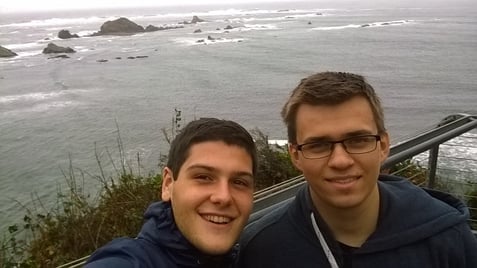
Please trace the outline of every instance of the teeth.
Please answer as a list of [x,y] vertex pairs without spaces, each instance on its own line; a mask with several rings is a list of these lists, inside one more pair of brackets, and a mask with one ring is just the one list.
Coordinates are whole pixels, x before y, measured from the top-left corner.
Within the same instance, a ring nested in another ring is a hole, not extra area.
[[214,223],[223,224],[228,223],[232,220],[230,218],[223,216],[209,215],[205,215],[204,218],[209,221]]
[[334,180],[334,182],[342,184],[350,183],[350,182],[354,181],[354,178],[346,178],[348,179],[344,179]]

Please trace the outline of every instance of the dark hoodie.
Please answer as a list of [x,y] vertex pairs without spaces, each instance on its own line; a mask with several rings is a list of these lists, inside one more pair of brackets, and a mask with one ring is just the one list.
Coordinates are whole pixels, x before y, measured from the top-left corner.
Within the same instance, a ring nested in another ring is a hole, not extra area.
[[[332,267],[330,259],[334,257],[338,267],[369,268],[427,268],[438,268],[442,267],[453,268],[477,268],[477,240],[473,235],[466,221],[469,216],[468,210],[462,202],[450,195],[432,190],[424,190],[401,178],[383,175],[378,182],[380,197],[380,210],[377,228],[360,248],[348,247],[335,241],[329,229],[313,207],[307,185],[299,191],[293,201],[277,208],[269,214],[247,226],[241,239],[242,248],[239,266],[243,268],[294,267]],[[311,215],[313,215],[331,253],[327,257],[312,223]]]
[[237,245],[226,256],[207,256],[202,254],[187,241],[178,229],[173,219],[170,203],[166,202],[157,202],[150,205],[144,216],[146,221],[141,230],[137,238],[122,238],[116,239],[94,252],[88,260],[85,268],[114,267],[121,268],[125,267],[132,268],[158,268],[191,267],[205,267],[216,268],[232,267],[233,263],[236,259],[238,251]]

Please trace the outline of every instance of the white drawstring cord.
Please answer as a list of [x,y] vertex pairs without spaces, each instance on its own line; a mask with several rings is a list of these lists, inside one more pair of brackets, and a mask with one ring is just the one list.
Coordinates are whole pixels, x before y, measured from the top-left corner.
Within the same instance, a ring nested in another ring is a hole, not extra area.
[[339,268],[339,267],[334,256],[324,238],[322,233],[319,228],[316,222],[313,212],[311,214],[311,219],[313,227],[318,238],[326,256],[332,268]]

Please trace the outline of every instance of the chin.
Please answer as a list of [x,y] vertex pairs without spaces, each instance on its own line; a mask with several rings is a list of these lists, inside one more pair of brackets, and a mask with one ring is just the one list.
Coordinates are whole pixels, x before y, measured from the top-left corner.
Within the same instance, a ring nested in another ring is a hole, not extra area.
[[214,247],[209,245],[207,248],[199,249],[203,252],[208,255],[214,255],[212,256],[218,255],[222,255],[227,253],[231,249],[233,245],[227,246],[218,246]]

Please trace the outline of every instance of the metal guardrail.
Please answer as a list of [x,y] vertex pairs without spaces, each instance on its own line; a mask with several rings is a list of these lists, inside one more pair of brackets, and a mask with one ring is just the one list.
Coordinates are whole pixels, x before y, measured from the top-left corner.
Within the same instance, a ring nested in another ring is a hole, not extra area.
[[456,114],[447,117],[435,128],[427,131],[407,140],[401,142],[396,145],[391,147],[390,153],[388,159],[383,163],[383,168],[388,168],[402,161],[425,151],[438,147],[442,143],[469,131],[477,127],[477,116],[473,116],[465,114]]
[[[434,128],[425,131],[413,137],[397,143],[396,145],[391,146],[389,156],[382,166],[383,170],[403,161],[426,151],[431,151],[429,159],[429,175],[435,174],[435,162],[437,155],[439,145],[451,139],[477,128],[477,116],[465,114],[454,114],[445,118]],[[293,199],[296,193],[305,183],[304,176],[299,176],[258,191],[254,195],[254,207],[252,215],[250,216],[249,223],[259,219],[269,211],[285,205]],[[81,267],[86,261],[89,256],[84,257],[56,268],[72,268]],[[477,236],[477,229],[472,232]],[[428,181],[432,182],[432,178]]]
[[68,263],[62,265],[57,267],[58,268],[74,268],[81,267],[85,264],[87,260],[90,256],[88,256],[90,255],[86,256]]
[[[391,146],[389,156],[382,165],[383,170],[403,161],[428,150],[435,148],[444,142],[456,137],[473,129],[477,128],[477,116],[473,116],[465,114],[455,114],[447,117],[435,128],[422,133],[412,138],[402,141],[395,145]],[[254,212],[271,206],[274,204],[292,197],[305,182],[303,176],[299,176],[266,189],[264,193],[254,202]],[[435,174],[435,169],[429,172]]]

